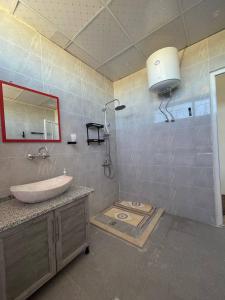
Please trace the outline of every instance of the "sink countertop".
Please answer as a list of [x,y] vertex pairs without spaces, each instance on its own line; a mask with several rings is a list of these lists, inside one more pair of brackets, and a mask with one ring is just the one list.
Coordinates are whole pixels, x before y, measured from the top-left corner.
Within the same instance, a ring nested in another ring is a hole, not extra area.
[[33,204],[29,204],[23,203],[15,199],[10,199],[6,201],[0,202],[0,233],[6,230],[28,221],[36,217],[40,216],[53,210],[77,200],[88,195],[95,191],[91,188],[80,186],[78,187],[72,187],[67,191],[60,195],[54,198],[38,203]]

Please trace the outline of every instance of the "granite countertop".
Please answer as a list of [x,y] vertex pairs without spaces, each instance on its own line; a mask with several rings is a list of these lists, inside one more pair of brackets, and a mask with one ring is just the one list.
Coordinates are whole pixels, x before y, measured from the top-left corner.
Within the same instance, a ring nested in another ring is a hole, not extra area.
[[34,204],[29,204],[23,203],[15,199],[11,199],[4,201],[0,203],[0,232],[7,230],[32,219],[39,216],[49,212],[64,205],[68,204],[79,199],[88,195],[94,191],[93,189],[85,187],[80,186],[78,187],[72,187],[66,192],[52,199],[42,202]]

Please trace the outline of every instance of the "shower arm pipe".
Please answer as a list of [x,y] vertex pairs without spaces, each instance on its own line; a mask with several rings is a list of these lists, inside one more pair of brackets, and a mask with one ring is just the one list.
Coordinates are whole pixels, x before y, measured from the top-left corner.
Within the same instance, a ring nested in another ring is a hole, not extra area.
[[109,130],[107,122],[107,109],[106,108],[102,111],[104,111],[104,129],[106,134],[109,134]]
[[117,101],[118,103],[118,105],[120,105],[120,101],[118,99],[114,99],[109,101],[105,104],[104,110],[103,108],[104,116],[104,125],[105,123],[104,129],[106,134],[109,134],[109,130],[107,122],[107,106],[112,103]]
[[120,105],[120,101],[118,99],[114,99],[112,100],[111,100],[105,104],[105,106],[104,110],[106,110],[108,105],[116,101],[118,102],[118,105]]

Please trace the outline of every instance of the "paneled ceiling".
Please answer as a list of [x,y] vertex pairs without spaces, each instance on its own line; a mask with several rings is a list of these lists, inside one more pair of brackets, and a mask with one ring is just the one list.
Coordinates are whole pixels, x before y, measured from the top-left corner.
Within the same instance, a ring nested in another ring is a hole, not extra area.
[[158,49],[168,46],[174,46],[180,49],[195,43],[225,28],[225,0],[18,0],[0,0],[0,5],[21,20],[32,26],[43,35],[64,49],[113,81],[117,80],[134,72],[144,67],[148,56]]

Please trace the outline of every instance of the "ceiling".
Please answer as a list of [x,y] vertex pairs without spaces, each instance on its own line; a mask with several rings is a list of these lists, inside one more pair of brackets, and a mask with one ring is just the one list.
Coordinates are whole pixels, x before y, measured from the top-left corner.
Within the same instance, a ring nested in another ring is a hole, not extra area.
[[180,49],[195,43],[225,28],[225,0],[20,0],[0,0],[0,5],[8,10],[18,18],[32,26],[43,35],[64,49],[113,81],[120,79],[144,67],[148,56],[158,49],[168,46],[174,46]]
[[26,90],[12,86],[3,83],[3,87],[4,99],[11,100],[15,101],[19,103],[24,103],[30,105],[40,106],[53,109],[57,109],[57,103],[55,98],[46,96],[39,93],[34,93],[36,92]]

